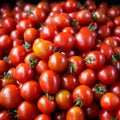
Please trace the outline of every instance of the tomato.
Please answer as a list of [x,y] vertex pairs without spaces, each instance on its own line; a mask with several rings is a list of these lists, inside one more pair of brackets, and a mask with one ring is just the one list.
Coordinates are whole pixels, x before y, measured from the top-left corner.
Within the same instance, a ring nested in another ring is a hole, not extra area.
[[79,74],[84,70],[85,66],[85,64],[83,58],[79,56],[75,55],[74,57],[74,55],[68,58],[69,63],[69,67],[68,68],[70,73]]
[[115,26],[120,26],[120,16],[116,16],[118,17],[115,17],[113,23],[114,21]]
[[[58,107],[62,110],[68,110],[72,105],[73,99],[72,98],[72,94],[67,90],[62,89],[58,91],[55,96],[55,100]],[[67,103],[67,104],[66,105],[66,103]]]
[[39,111],[36,104],[34,102],[24,101],[22,102],[21,102],[17,108],[17,110],[18,118],[22,120],[33,120],[39,113]]
[[93,98],[93,93],[91,88],[89,86],[85,85],[78,85],[73,91],[72,95],[73,97],[74,102],[80,106],[82,106],[86,107],[92,104],[93,100],[94,96]]
[[66,116],[66,120],[74,120],[72,119],[77,120],[85,120],[85,116],[84,112],[82,108],[78,106],[73,106],[67,111]]
[[116,109],[120,104],[120,99],[116,94],[111,92],[108,92],[106,93],[102,96],[100,100],[100,104],[103,109],[111,111],[109,110],[116,110]]
[[8,62],[4,60],[0,60],[0,75],[3,75],[5,71],[6,72],[7,72],[9,68],[9,63]]
[[58,90],[60,86],[60,78],[59,74],[55,72],[52,70],[46,70],[42,72],[39,78],[39,82],[42,90],[44,93],[53,94],[55,94]]
[[52,120],[51,116],[46,114],[40,114],[36,116],[34,120]]
[[44,10],[40,8],[31,6],[33,7],[31,8],[30,9],[30,14],[28,14],[28,18],[34,25],[38,26],[45,21],[46,18],[46,14],[47,15],[45,10]]
[[66,120],[66,111],[61,110],[57,109],[57,110],[54,114],[54,120]]
[[78,10],[79,9],[79,5],[80,3],[75,0],[71,1],[72,0],[68,0],[64,3],[64,7],[65,11],[70,13]]
[[5,108],[13,109],[17,107],[21,102],[22,101],[22,97],[21,97],[19,88],[15,85],[11,84],[12,85],[7,85],[1,89],[0,94],[0,104]]
[[29,81],[28,81],[22,84],[22,85],[20,89],[20,93],[22,97],[23,98],[28,101],[30,101],[35,100],[39,98],[42,92],[40,87],[39,82],[31,80]]
[[32,44],[33,43],[35,39],[39,38],[39,34],[38,30],[32,27],[31,28],[27,28],[25,31],[23,37],[24,35],[24,40],[27,41],[27,42]]
[[120,82],[114,82],[110,87],[110,92],[112,92],[116,94],[120,97]]
[[99,105],[95,102],[93,102],[90,106],[86,107],[84,111],[85,111],[86,118],[90,120],[93,119],[97,118],[99,115]]
[[23,83],[24,83],[32,79],[34,75],[34,73],[33,69],[31,69],[28,65],[24,63],[21,63],[17,65],[14,72],[14,77],[18,82]]
[[[55,111],[56,107],[56,103],[54,99],[53,97],[52,99],[52,97],[48,95],[43,95],[45,96],[42,96],[38,99],[37,104],[38,108],[42,113],[47,114],[51,114]],[[49,110],[48,108],[49,105]]]
[[62,30],[62,32],[69,33],[73,35],[75,34],[75,31],[73,27],[71,27],[67,26],[69,27],[64,27]]
[[40,28],[40,33],[39,34],[40,38],[47,40],[53,41],[54,37],[54,36],[58,34],[58,30],[57,29],[54,25],[50,24],[46,24]]
[[56,35],[55,36],[53,42],[55,47],[59,48],[61,51],[66,51],[64,52],[72,50],[74,46],[75,40],[74,36],[72,34],[65,32],[67,33],[63,32],[61,32]]
[[0,35],[0,49],[3,50],[11,48],[12,44],[12,40],[11,40],[10,36],[6,35],[2,35],[1,37]]
[[97,79],[97,74],[95,73],[96,72],[91,69],[86,69],[80,73],[79,78],[79,83],[81,84],[90,86],[94,85]]
[[98,6],[98,9],[102,11],[106,14],[109,7],[108,3],[105,1],[101,2]]
[[2,20],[1,24],[3,28],[4,27],[7,31],[8,33],[15,29],[16,27],[16,21],[11,17],[6,17]]
[[89,30],[89,28],[85,26],[81,28],[79,32],[75,34],[75,45],[78,50],[83,51],[87,51],[91,49],[92,49],[95,44],[95,36],[94,38],[93,33],[94,31]]
[[120,37],[120,26],[116,26],[113,31],[114,36],[116,36]]
[[55,14],[57,15],[53,16],[53,22],[52,22],[57,28],[59,30],[63,29],[65,27],[70,26],[71,20],[70,16],[66,13],[62,12],[64,13]]
[[52,70],[56,72],[62,72],[67,68],[68,62],[67,57],[61,53],[57,52],[53,53],[49,58],[48,63],[48,67]]
[[105,62],[105,58],[104,54],[99,51],[92,51],[88,52],[88,53],[85,58],[85,64],[87,67],[88,68],[96,70],[98,70],[104,66]]
[[115,116],[114,110],[112,113],[112,111],[108,111],[103,109],[101,109],[99,113],[99,120],[106,120],[117,119]]
[[36,55],[38,57],[41,59],[48,59],[51,54],[52,54],[53,50],[53,43],[47,40],[44,40],[40,38],[39,38],[35,40],[32,47],[33,51]]
[[110,85],[114,83],[117,79],[118,75],[118,71],[117,70],[114,66],[110,65],[105,65],[107,66],[103,66],[100,70],[99,69],[97,74],[98,78],[98,81],[106,85]]
[[19,63],[24,62],[24,59],[27,54],[27,53],[26,49],[22,46],[15,46],[14,48],[13,46],[9,53],[9,57],[10,61],[13,66],[17,66]]
[[44,10],[44,11],[49,12],[49,6],[47,2],[45,1],[41,1],[37,3],[37,7]]
[[73,74],[67,73],[68,74],[63,74],[61,77],[61,88],[64,89],[65,89],[72,92],[79,84],[79,82],[77,76]]
[[49,63],[45,60],[39,60],[37,64],[36,65],[36,69],[37,73],[41,74],[43,71],[49,69],[48,64]]
[[89,10],[85,9],[78,11],[76,15],[76,19],[80,24],[81,25],[85,25],[91,23],[92,19],[92,14]]
[[5,34],[7,35],[7,31],[4,27],[0,27],[0,36],[1,36]]
[[0,119],[3,120],[13,120],[14,119],[13,115],[10,114],[8,110],[3,110],[1,111],[0,112]]

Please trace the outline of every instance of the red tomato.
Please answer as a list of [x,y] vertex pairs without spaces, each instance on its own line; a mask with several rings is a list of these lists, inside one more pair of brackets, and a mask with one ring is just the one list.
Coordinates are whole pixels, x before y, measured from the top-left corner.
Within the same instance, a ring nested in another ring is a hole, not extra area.
[[14,72],[14,77],[18,82],[23,83],[24,83],[32,79],[34,75],[34,73],[33,69],[31,69],[28,65],[24,63],[21,63],[17,65]]
[[[67,90],[62,89],[58,91],[55,96],[55,101],[58,107],[62,110],[68,110],[71,106],[72,108],[73,99],[72,98],[72,94]],[[67,103],[67,104],[66,105],[66,103]]]
[[75,103],[81,106],[83,106],[87,107],[92,104],[93,100],[94,99],[92,90],[89,86],[85,85],[78,85],[73,91],[72,95],[73,97],[73,101],[74,99]]
[[51,116],[46,114],[40,114],[36,116],[34,120],[52,120]]
[[66,56],[61,53],[57,52],[53,53],[49,58],[48,63],[48,67],[52,70],[56,72],[62,72],[66,69],[68,64],[68,60]]
[[66,51],[65,52],[72,50],[74,46],[75,40],[74,36],[72,34],[65,32],[67,33],[63,32],[61,32],[56,35],[55,36],[53,42],[55,47],[56,47],[62,51]]
[[0,94],[0,103],[4,108],[13,109],[17,107],[21,102],[22,101],[22,97],[21,97],[19,88],[15,85],[10,84],[12,85],[7,85],[1,89]]
[[58,90],[60,86],[60,78],[59,74],[55,72],[52,70],[46,70],[42,72],[39,78],[39,82],[42,90],[44,93],[53,94],[55,94]]
[[77,106],[73,106],[69,109],[68,110],[66,114],[66,120],[74,120],[72,119],[77,120],[85,120],[85,116],[84,111],[81,107]]
[[111,92],[108,92],[106,93],[102,96],[100,100],[100,104],[102,108],[109,111],[113,110],[117,110],[116,109],[120,104],[120,99],[116,94]]
[[107,66],[103,66],[100,70],[99,69],[97,74],[98,78],[98,81],[106,85],[110,85],[114,83],[117,79],[118,75],[118,71],[117,70],[114,66],[110,65],[105,65]]
[[[50,96],[49,95],[46,95],[42,96],[38,99],[37,104],[38,108],[42,113],[47,114],[51,114],[55,111],[56,107],[56,103],[54,99]],[[49,105],[49,110],[48,108]]]
[[35,119],[35,118],[39,113],[39,111],[36,104],[34,102],[24,101],[22,102],[21,102],[17,108],[17,110],[18,118],[22,120],[31,120]]
[[22,85],[20,89],[20,93],[22,97],[23,98],[28,101],[30,101],[35,100],[39,98],[42,92],[40,87],[39,82],[31,80],[29,81],[28,81],[22,84]]

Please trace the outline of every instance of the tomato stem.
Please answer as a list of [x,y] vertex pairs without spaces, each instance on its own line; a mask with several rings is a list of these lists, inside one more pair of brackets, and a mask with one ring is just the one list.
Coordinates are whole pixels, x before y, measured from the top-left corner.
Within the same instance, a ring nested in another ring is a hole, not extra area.
[[74,105],[82,107],[83,106],[83,102],[82,99],[81,99],[77,96],[75,101],[74,102],[75,104]]
[[74,73],[74,70],[77,69],[77,66],[74,64],[70,62],[69,72],[72,73]]
[[29,61],[29,65],[31,68],[35,68],[36,65],[38,61],[36,58],[30,58]]
[[75,19],[73,19],[71,23],[71,26],[74,27],[75,27],[79,25],[79,22]]
[[90,64],[91,63],[95,60],[95,57],[91,56],[89,57],[84,59],[86,62]]
[[45,95],[48,99],[53,100],[54,100],[54,96],[50,95],[47,93]]

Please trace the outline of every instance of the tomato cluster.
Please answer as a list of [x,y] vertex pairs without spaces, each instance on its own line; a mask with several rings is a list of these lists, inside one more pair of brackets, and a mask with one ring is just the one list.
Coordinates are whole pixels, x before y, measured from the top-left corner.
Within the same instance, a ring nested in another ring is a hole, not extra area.
[[14,6],[11,6],[10,3],[4,2],[0,5],[0,74],[0,120],[77,120],[120,120],[120,8],[117,6],[110,5],[106,2],[101,2],[98,4],[92,0],[86,0],[83,4],[76,0],[70,0],[54,2],[50,2],[46,0],[42,0],[35,4],[20,1],[16,1]]

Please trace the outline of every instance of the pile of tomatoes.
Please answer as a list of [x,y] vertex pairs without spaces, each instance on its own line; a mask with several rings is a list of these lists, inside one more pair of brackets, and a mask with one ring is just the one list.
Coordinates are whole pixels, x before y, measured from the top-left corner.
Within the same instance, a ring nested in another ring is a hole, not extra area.
[[73,120],[120,120],[120,9],[118,6],[110,5],[106,2],[97,3],[92,0],[86,0],[83,4],[76,0],[70,0],[54,2],[44,0],[34,4],[25,2],[17,1],[14,6],[6,2],[0,3],[0,77],[0,120]]

